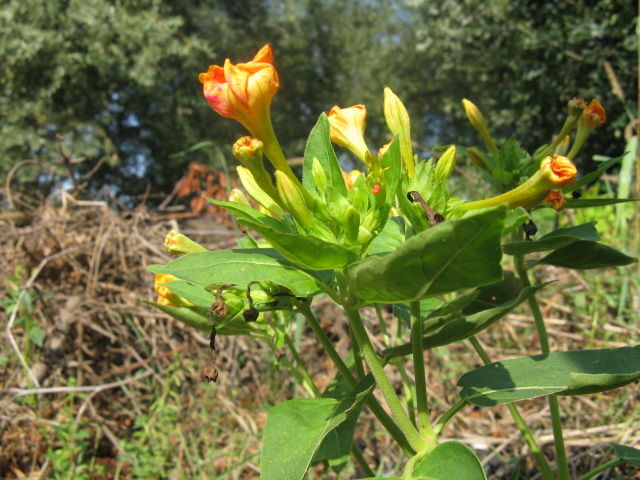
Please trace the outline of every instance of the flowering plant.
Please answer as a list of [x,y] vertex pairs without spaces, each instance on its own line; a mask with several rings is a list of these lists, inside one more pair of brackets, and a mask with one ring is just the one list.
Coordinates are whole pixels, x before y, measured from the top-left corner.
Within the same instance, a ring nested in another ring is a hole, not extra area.
[[[558,397],[589,394],[617,388],[640,378],[640,346],[593,350],[552,352],[537,296],[546,286],[531,284],[528,269],[540,264],[580,269],[624,266],[635,260],[601,243],[593,222],[554,230],[538,237],[532,218],[547,205],[557,209],[581,207],[580,200],[563,196],[589,183],[618,160],[607,161],[596,171],[579,179],[572,161],[589,134],[605,119],[604,109],[595,99],[588,107],[582,99],[573,99],[558,139],[528,155],[513,138],[499,148],[480,110],[467,99],[462,102],[470,121],[484,139],[486,151],[454,145],[439,150],[439,160],[421,160],[411,151],[410,120],[403,102],[388,88],[384,95],[385,120],[396,139],[374,156],[364,140],[366,109],[361,105],[321,114],[307,141],[301,182],[287,164],[272,127],[269,110],[279,83],[270,46],[265,46],[249,64],[212,66],[200,76],[205,96],[218,113],[241,122],[253,136],[240,138],[233,149],[244,191],[234,189],[229,202],[209,200],[231,212],[247,230],[240,249],[209,251],[175,231],[170,233],[166,244],[179,257],[168,264],[149,267],[158,277],[160,298],[156,306],[188,325],[211,333],[211,359],[202,373],[207,380],[217,380],[215,335],[246,335],[263,339],[276,350],[286,346],[297,361],[286,363],[310,397],[285,401],[268,411],[260,471],[264,480],[301,480],[312,463],[324,461],[339,473],[351,454],[371,480],[377,478],[352,439],[361,410],[368,407],[406,455],[402,479],[483,479],[487,477],[473,449],[457,441],[441,442],[440,435],[447,423],[467,405],[486,407],[506,403],[545,479],[569,479],[569,468],[562,435]],[[468,340],[486,365],[468,372],[458,379],[458,399],[439,420],[430,418],[424,350]],[[475,336],[526,302],[533,311],[541,354],[492,362]],[[295,324],[292,314],[301,314],[338,370],[333,386],[321,392],[302,363],[289,336]],[[517,402],[547,395],[556,445],[555,469],[551,465],[515,406]],[[315,317],[313,298],[324,294],[343,309],[348,320],[353,354],[341,357]],[[459,157],[466,156],[498,194],[471,202],[451,195],[447,186]],[[392,304],[399,332],[395,343],[387,338],[384,352],[375,349],[360,312],[366,308],[375,310],[384,330],[382,306]],[[581,478],[586,479],[619,462],[639,462],[640,450],[614,444],[614,458]],[[362,171],[342,172],[331,141],[362,159]],[[404,381],[400,396],[384,368],[390,364],[404,372],[412,364],[415,382]],[[577,133],[568,156],[566,138],[577,124]],[[273,177],[263,163],[263,152],[275,170]]]

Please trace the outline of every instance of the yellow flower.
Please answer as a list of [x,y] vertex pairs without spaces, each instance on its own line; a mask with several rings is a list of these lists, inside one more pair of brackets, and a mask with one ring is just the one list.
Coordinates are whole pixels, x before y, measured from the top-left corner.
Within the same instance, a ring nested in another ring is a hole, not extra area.
[[343,109],[335,105],[328,114],[328,118],[330,123],[330,133],[331,141],[350,150],[364,162],[367,154],[369,151],[363,136],[366,123],[366,107],[363,105],[356,105],[352,107]]
[[203,85],[204,96],[216,112],[225,117],[232,118],[238,121],[250,131],[252,135],[266,142],[272,133],[270,114],[270,106],[272,98],[279,88],[279,79],[276,70],[273,65],[273,53],[270,45],[265,45],[250,62],[233,65],[230,60],[226,59],[223,67],[216,65],[210,66],[207,72],[199,74],[199,80]]
[[164,285],[166,284],[179,279],[171,274],[155,274],[155,282],[154,289],[158,296],[156,303],[168,306],[175,306],[192,305],[191,303],[179,296],[169,291],[169,289]]
[[351,189],[359,177],[362,173],[361,171],[357,170],[352,170],[351,172],[347,174],[346,172],[342,171],[342,175],[348,190],[352,190]]

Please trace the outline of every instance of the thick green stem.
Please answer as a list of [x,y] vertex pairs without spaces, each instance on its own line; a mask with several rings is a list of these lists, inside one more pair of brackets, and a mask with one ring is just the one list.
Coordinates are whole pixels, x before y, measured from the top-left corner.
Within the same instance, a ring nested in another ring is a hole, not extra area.
[[[557,397],[549,394],[548,401],[550,409],[555,448],[556,452],[558,480],[569,480],[570,476],[569,467],[566,452],[559,407]],[[541,310],[535,294],[528,298],[529,305],[532,312],[540,342],[541,349],[542,353],[550,353],[550,346],[546,328]],[[523,255],[515,255],[514,260],[515,268],[524,288],[532,286],[526,268]]]
[[[417,452],[425,451],[430,445],[420,435],[411,421],[383,368],[382,364],[375,351],[363,324],[358,310],[352,308],[344,307],[351,328],[355,336],[362,351],[362,355],[368,366],[377,384],[391,411],[396,423],[407,439],[412,448]],[[435,444],[431,447],[435,448]]]
[[[321,327],[315,316],[308,305],[300,306],[299,311],[307,320],[314,333],[334,364],[337,368],[339,373],[351,388],[355,388],[357,381],[348,368]],[[366,402],[367,406],[407,455],[411,456],[415,454],[416,450],[412,447],[408,440],[398,426],[389,416],[374,397],[370,396]]]
[[[526,424],[515,404],[507,404],[507,407],[523,437],[530,449],[540,468],[544,478],[548,480],[553,480],[555,477],[547,461],[534,438],[532,433]],[[469,340],[478,354],[485,364],[492,363],[486,352],[475,336],[472,336]]]
[[432,442],[436,442],[436,436],[430,423],[427,393],[424,353],[422,338],[423,334],[422,323],[420,316],[420,301],[410,302],[411,324],[411,341],[414,365],[416,396],[416,401],[418,413],[418,431],[423,438],[431,439]]

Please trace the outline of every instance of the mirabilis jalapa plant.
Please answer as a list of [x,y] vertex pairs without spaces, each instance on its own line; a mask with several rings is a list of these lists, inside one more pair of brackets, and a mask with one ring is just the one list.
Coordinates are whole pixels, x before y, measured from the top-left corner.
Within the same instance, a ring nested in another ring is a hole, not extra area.
[[[439,442],[439,435],[450,419],[469,404],[486,407],[506,403],[545,479],[570,478],[557,397],[596,393],[620,387],[640,379],[640,345],[611,349],[550,352],[547,330],[536,296],[546,285],[532,285],[527,270],[539,264],[581,269],[627,265],[635,260],[601,243],[594,222],[555,230],[535,238],[532,208],[579,208],[583,200],[563,197],[595,179],[618,159],[606,162],[596,171],[576,181],[577,171],[572,161],[589,134],[606,119],[599,101],[570,100],[566,121],[554,142],[529,155],[513,138],[500,148],[491,136],[480,110],[468,100],[462,101],[469,120],[484,139],[486,151],[453,145],[442,149],[439,160],[418,160],[411,147],[409,114],[401,101],[389,88],[384,91],[384,117],[395,139],[376,155],[370,152],[363,138],[366,110],[362,104],[321,114],[307,141],[301,182],[288,165],[270,122],[270,103],[280,85],[269,44],[248,63],[213,66],[199,76],[206,98],[217,113],[239,121],[252,135],[237,140],[232,151],[241,165],[236,168],[245,191],[233,190],[229,202],[209,200],[231,212],[255,237],[247,232],[239,249],[208,251],[175,230],[166,237],[167,250],[178,257],[167,265],[153,265],[159,299],[154,305],[188,325],[211,333],[211,360],[202,372],[205,379],[217,380],[215,335],[245,335],[265,340],[275,351],[285,348],[290,352],[279,360],[302,384],[310,397],[288,400],[270,409],[264,433],[260,472],[264,480],[301,480],[312,463],[323,461],[338,473],[352,456],[369,478],[377,478],[352,439],[360,412],[366,405],[406,454],[402,479],[483,479],[487,477],[472,449],[456,441]],[[430,418],[423,351],[467,339],[485,364],[458,379],[459,399],[439,420]],[[475,336],[524,302],[528,302],[536,324],[541,354],[492,363]],[[296,318],[291,312],[302,315],[337,368],[336,380],[325,392],[319,391],[289,337]],[[555,466],[550,465],[514,404],[539,396],[548,397],[556,446]],[[326,295],[343,309],[348,320],[353,352],[346,359],[340,356],[314,316],[312,298]],[[469,201],[452,197],[446,187],[458,156],[466,156],[498,193],[493,197]],[[381,306],[392,304],[400,332],[394,344],[385,334],[386,350],[376,352],[359,311],[365,307],[374,307],[384,333]],[[640,450],[614,443],[612,459],[580,478],[587,479],[621,462],[640,465]],[[342,172],[331,143],[347,148],[364,163],[364,171]],[[397,368],[404,379],[402,396],[398,395],[384,368]],[[409,383],[405,363],[406,358],[413,364],[415,383]],[[273,177],[264,166],[265,155],[275,170]],[[386,405],[382,405],[371,392],[378,388]]]

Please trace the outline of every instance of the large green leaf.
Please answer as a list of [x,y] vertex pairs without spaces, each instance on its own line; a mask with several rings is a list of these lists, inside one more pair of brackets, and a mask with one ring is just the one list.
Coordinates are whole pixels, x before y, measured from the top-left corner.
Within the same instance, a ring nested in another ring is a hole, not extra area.
[[338,162],[330,140],[330,128],[328,119],[325,113],[322,113],[308,138],[304,153],[304,159],[302,183],[306,190],[315,195],[316,190],[312,175],[312,169],[313,159],[317,158],[326,173],[328,184],[331,185],[340,192],[343,196],[347,196],[347,189],[343,178],[341,169]]
[[312,272],[300,270],[283,258],[279,253],[272,249],[237,249],[209,252],[200,252],[192,253],[179,257],[166,265],[153,265],[148,268],[152,273],[168,273],[204,288],[211,285],[234,284],[244,284],[254,281],[269,281],[285,287],[292,291],[295,295],[305,297],[313,295],[319,292],[319,286],[331,281],[332,274],[328,272]]
[[265,238],[282,256],[291,262],[304,268],[315,270],[342,269],[354,262],[357,258],[355,251],[339,245],[314,236],[295,233],[288,233],[277,231],[257,221],[249,219],[240,219],[239,222],[254,230]]
[[625,462],[640,468],[640,450],[632,447],[613,443],[612,445],[614,449],[615,456],[619,459],[624,460]]
[[458,382],[458,386],[462,387],[461,397],[469,402],[482,406],[490,406],[524,400],[544,395],[578,395],[602,392],[623,386],[640,378],[640,345],[633,347],[626,347],[611,349],[589,350],[551,353],[512,359],[486,365],[463,375]]
[[252,208],[241,205],[235,203],[217,200],[206,197],[210,202],[225,209],[240,219],[256,221],[276,231],[283,232],[287,232],[291,233],[292,229],[287,225],[274,218],[264,214]]
[[[477,334],[490,326],[509,313],[516,307],[545,285],[540,285],[533,287],[528,287],[522,290],[519,296],[505,303],[498,307],[482,311],[464,318],[458,318],[445,324],[439,331],[431,335],[423,337],[423,349],[429,349],[463,340]],[[410,342],[384,351],[385,362],[392,358],[407,355],[413,352]]]
[[380,234],[373,240],[369,255],[376,255],[392,252],[406,241],[404,232],[405,228],[404,222],[401,217],[392,217],[389,218]]
[[[339,473],[346,465],[351,454],[351,449],[353,442],[353,435],[360,411],[360,406],[358,410],[353,412],[347,419],[327,434],[323,440],[313,459],[313,462],[327,460],[329,464],[335,473]],[[331,398],[340,400],[349,396],[351,391],[346,382],[341,378],[333,382],[331,386],[323,393],[323,398]],[[373,376],[370,373],[365,380],[372,387],[374,383]]]
[[262,480],[301,480],[304,476],[323,440],[330,432],[344,422],[352,415],[358,412],[360,407],[372,391],[374,386],[371,381],[367,380],[362,382],[354,392],[340,400],[331,398],[296,399],[287,401],[273,407],[268,414],[264,433],[261,463]]
[[523,241],[508,243],[503,246],[503,250],[505,254],[516,255],[522,255],[531,253],[558,249],[567,246],[580,240],[595,241],[599,241],[600,237],[597,232],[594,226],[597,222],[592,222],[571,227],[558,229],[533,241]]
[[505,212],[501,207],[470,215],[458,220],[447,221],[413,236],[393,252],[382,256],[371,256],[350,266],[344,272],[350,288],[357,297],[360,306],[373,302],[393,303],[417,300],[422,298],[493,283],[502,277],[500,240]]
[[461,443],[454,441],[449,441],[440,444],[427,456],[420,462],[412,473],[410,479],[415,480],[486,480],[486,476],[479,460],[472,450],[467,446]]
[[632,258],[613,248],[593,241],[581,240],[560,249],[554,251],[533,264],[547,264],[559,267],[578,269],[589,269],[622,266],[629,265],[637,260]]
[[463,315],[471,315],[487,309],[498,307],[504,303],[509,301],[519,295],[523,288],[521,280],[511,271],[505,270],[503,277],[499,282],[481,287],[475,291],[476,295],[472,302],[463,310]]

